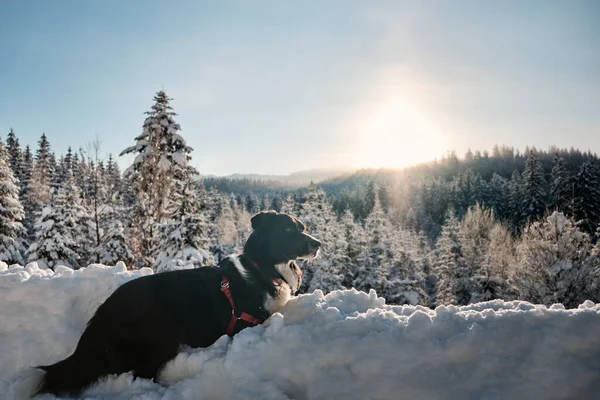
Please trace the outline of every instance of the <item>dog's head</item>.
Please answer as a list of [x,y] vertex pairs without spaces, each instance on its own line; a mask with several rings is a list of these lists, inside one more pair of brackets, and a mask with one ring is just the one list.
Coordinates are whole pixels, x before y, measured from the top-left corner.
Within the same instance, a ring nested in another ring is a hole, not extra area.
[[296,218],[284,213],[278,213],[274,211],[263,211],[253,216],[251,220],[253,231],[246,244],[245,249],[245,253],[255,253],[260,252],[261,258],[266,259],[271,263],[276,264],[284,263],[301,258],[312,258],[316,257],[321,245],[320,241],[310,235],[306,232],[304,224]]

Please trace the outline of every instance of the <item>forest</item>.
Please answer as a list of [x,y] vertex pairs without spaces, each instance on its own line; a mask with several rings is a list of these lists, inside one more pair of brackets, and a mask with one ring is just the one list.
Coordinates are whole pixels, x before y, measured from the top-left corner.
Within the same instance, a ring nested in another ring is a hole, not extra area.
[[94,263],[112,265],[122,260],[130,269],[148,267],[158,271],[214,265],[231,252],[240,251],[251,230],[250,217],[259,210],[272,209],[297,215],[306,225],[309,232],[324,242],[323,250],[317,259],[304,264],[304,280],[301,292],[350,288],[367,291],[374,289],[391,304],[418,304],[429,307],[445,304],[461,305],[494,299],[523,300],[548,305],[559,303],[573,308],[587,299],[600,303],[600,161],[594,153],[551,147],[546,151],[531,147],[522,152],[506,146],[496,146],[490,151],[468,151],[462,158],[451,152],[439,160],[399,170],[363,170],[303,187],[274,181],[205,177],[193,167],[192,150],[185,141],[168,96],[160,90],[132,145],[120,153],[135,155],[134,161],[122,173],[113,155],[103,158],[99,141],[59,156],[52,151],[48,137],[43,133],[35,150],[21,146],[16,132],[11,128],[0,148],[0,259],[8,264],[35,262],[50,269],[62,264],[76,269]]

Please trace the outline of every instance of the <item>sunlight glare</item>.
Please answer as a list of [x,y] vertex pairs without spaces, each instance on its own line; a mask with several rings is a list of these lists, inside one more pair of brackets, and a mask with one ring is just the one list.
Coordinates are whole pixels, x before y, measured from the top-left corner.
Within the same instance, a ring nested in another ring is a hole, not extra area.
[[431,161],[440,156],[444,150],[444,138],[439,127],[408,99],[400,95],[392,95],[387,100],[378,103],[367,112],[359,129],[356,154],[358,166],[366,168],[401,168],[423,162]]

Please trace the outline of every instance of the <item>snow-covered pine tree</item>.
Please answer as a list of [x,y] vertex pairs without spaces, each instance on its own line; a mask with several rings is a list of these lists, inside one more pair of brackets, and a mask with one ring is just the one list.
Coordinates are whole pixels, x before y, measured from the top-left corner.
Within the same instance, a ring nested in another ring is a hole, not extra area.
[[28,261],[37,261],[40,266],[52,268],[58,265],[63,265],[73,268],[80,268],[82,259],[86,260],[86,252],[92,245],[86,241],[90,220],[87,211],[81,202],[80,190],[76,185],[72,174],[69,174],[67,180],[49,203],[45,204],[35,225],[35,239],[28,251]]
[[54,172],[54,165],[49,143],[45,134],[43,134],[38,144],[39,146],[35,158],[35,163],[29,183],[28,191],[30,200],[37,204],[36,209],[39,210],[43,204],[47,203],[51,200],[52,194],[51,189],[51,185]]
[[573,210],[575,218],[582,230],[590,234],[594,234],[596,228],[600,222],[600,166],[598,160],[590,155],[582,165],[574,180],[574,197]]
[[557,154],[554,158],[553,162],[554,164],[552,171],[552,181],[550,193],[552,198],[552,203],[557,210],[569,215],[573,214],[572,194],[574,181],[572,176],[566,164],[565,159]]
[[124,150],[120,155],[137,154],[131,166],[125,170],[124,176],[129,179],[133,186],[136,197],[132,218],[132,225],[133,233],[140,238],[139,249],[141,261],[146,265],[153,265],[157,246],[157,235],[156,228],[167,221],[169,214],[167,208],[169,204],[169,194],[178,189],[174,188],[176,180],[183,181],[191,149],[179,133],[182,127],[174,121],[176,115],[170,104],[170,99],[164,91],[159,91],[154,98],[155,103],[150,111],[145,114],[149,115],[144,122],[142,134],[135,138],[136,144]]
[[525,196],[523,186],[523,181],[521,175],[518,170],[514,170],[512,174],[510,182],[508,183],[509,187],[509,215],[511,216],[509,220],[509,225],[513,233],[517,233],[520,232],[523,220],[523,200]]
[[[503,231],[498,225],[491,210],[482,208],[478,203],[474,207],[470,207],[461,222],[459,237],[465,261],[466,273],[472,284],[467,286],[471,291],[470,303],[502,298],[507,300],[516,297],[516,293],[507,280],[507,276],[502,274],[496,269],[497,265],[492,266],[491,254],[490,250],[492,245],[492,232],[494,232],[494,246],[496,251],[501,239],[506,239],[503,235],[508,233]],[[511,252],[511,248],[504,248],[507,255]],[[496,254],[495,262],[501,261]]]
[[547,203],[547,198],[545,189],[546,183],[543,167],[535,153],[531,151],[527,158],[523,175],[523,191],[522,218],[527,221],[537,220],[538,218],[542,217],[546,209]]
[[321,256],[315,260],[304,262],[302,267],[303,273],[303,281],[300,290],[303,293],[307,292],[311,286],[311,282],[314,274],[317,269],[322,268],[328,269],[329,273],[338,273],[339,263],[335,260],[331,259],[334,255],[333,250],[335,242],[334,236],[334,232],[336,228],[336,216],[326,198],[326,194],[322,189],[311,183],[308,188],[302,195],[300,207],[297,216],[305,225],[309,233],[321,241],[322,245],[320,252]]
[[104,170],[104,175],[103,179],[106,184],[107,189],[109,193],[121,193],[122,187],[122,182],[121,173],[118,164],[114,160],[110,153],[106,164],[106,168]]
[[340,227],[343,241],[347,245],[343,252],[343,259],[346,260],[341,269],[342,281],[342,287],[349,288],[353,287],[354,277],[357,273],[360,257],[367,245],[367,240],[366,233],[362,225],[356,222],[354,216],[350,210],[346,209],[340,221]]
[[[107,265],[114,265],[121,260],[127,265],[132,265],[134,258],[133,254],[125,238],[125,225],[122,220],[126,214],[125,206],[123,204],[122,196],[119,192],[109,190],[107,184],[106,189],[107,196],[104,201],[99,220],[99,230],[101,237],[99,246],[96,247],[95,254],[99,263]],[[102,180],[103,184],[106,181]]]
[[216,235],[216,247],[214,247],[217,262],[221,262],[221,259],[234,251],[237,236],[234,212],[230,205],[230,202],[225,199],[221,202],[221,206],[215,221]]
[[18,192],[17,181],[13,174],[12,170],[6,159],[10,157],[10,153],[3,151],[0,151],[0,260],[10,264],[16,263],[23,264],[23,255],[25,252],[25,247],[26,231],[22,224],[22,220],[24,216],[23,208],[19,201]]
[[297,214],[298,208],[296,203],[293,197],[289,195],[286,195],[282,200],[280,208],[280,212],[285,213],[296,216]]
[[233,208],[235,221],[235,227],[236,235],[235,239],[234,244],[235,251],[241,252],[247,239],[252,232],[251,221],[251,215],[241,206],[236,201]]
[[22,161],[20,169],[21,173],[21,178],[19,196],[24,209],[24,213],[23,224],[26,230],[28,240],[34,238],[34,232],[33,230],[36,218],[35,213],[37,205],[31,197],[29,192],[31,179],[34,167],[33,156],[29,147],[27,145],[23,154]]
[[167,222],[161,225],[160,248],[154,267],[159,272],[180,269],[194,268],[215,263],[208,252],[209,240],[207,234],[207,223],[205,215],[201,211],[202,205],[197,186],[196,171],[189,166],[183,172],[182,179],[178,181],[169,198],[170,202],[168,210],[170,214]]
[[467,274],[467,270],[462,248],[460,244],[460,224],[452,209],[448,209],[446,220],[442,228],[442,232],[436,243],[431,256],[432,271],[436,277],[436,292],[433,304],[438,305],[450,304],[459,305],[465,305],[470,302],[472,290],[471,283]]
[[521,299],[540,304],[551,305],[555,303],[561,303],[570,308],[575,307],[588,299],[596,302],[600,301],[600,283],[594,269],[588,263],[592,248],[589,235],[579,230],[575,223],[562,213],[556,211],[545,220],[532,223],[525,229],[518,250],[520,268],[515,269],[515,280],[521,292]]
[[371,289],[375,289],[379,293],[383,295],[386,278],[388,271],[392,264],[395,250],[391,248],[391,228],[380,205],[378,198],[376,196],[372,212],[365,218],[365,228],[367,239],[367,245],[363,250],[362,254],[358,257],[358,266],[354,280],[353,286],[359,290],[367,292]]
[[11,129],[7,136],[6,143],[6,149],[8,153],[8,163],[13,173],[13,175],[18,181],[20,188],[20,182],[22,179],[22,173],[21,169],[23,161],[23,153],[20,147],[19,141],[14,132],[12,128]]

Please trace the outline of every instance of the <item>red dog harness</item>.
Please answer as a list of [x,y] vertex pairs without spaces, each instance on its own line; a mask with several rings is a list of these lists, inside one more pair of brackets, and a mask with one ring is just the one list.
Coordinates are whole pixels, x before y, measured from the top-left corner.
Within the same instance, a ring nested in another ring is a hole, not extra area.
[[264,322],[264,319],[254,317],[246,312],[243,312],[238,316],[235,311],[235,307],[233,299],[231,293],[228,279],[223,275],[221,285],[221,289],[228,299],[232,309],[232,313],[231,318],[226,331],[227,335],[232,336],[234,333],[234,329],[236,324],[238,320],[242,320],[247,322],[255,326]]
[[[221,285],[221,289],[227,298],[230,304],[232,311],[232,315],[229,323],[226,332],[228,336],[232,336],[234,333],[234,329],[236,324],[238,320],[242,320],[247,322],[255,326],[264,322],[265,320],[261,318],[257,318],[245,312],[243,312],[238,316],[235,311],[235,305],[232,296],[228,279],[223,275]],[[252,260],[248,258],[250,262],[255,268],[259,268],[257,263]]]

